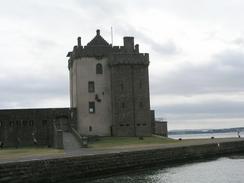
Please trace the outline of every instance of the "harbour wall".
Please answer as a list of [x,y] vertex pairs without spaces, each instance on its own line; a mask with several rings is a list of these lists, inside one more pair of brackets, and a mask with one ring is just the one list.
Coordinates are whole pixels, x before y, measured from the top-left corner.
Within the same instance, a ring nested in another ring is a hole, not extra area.
[[228,154],[244,152],[244,140],[239,141],[205,144],[201,145],[185,146],[166,148],[160,148],[147,150],[143,150],[123,152],[81,156],[69,157],[65,157],[53,159],[40,160],[24,161],[20,162],[0,163],[0,183],[14,182],[18,183],[19,182],[72,182],[76,180],[83,180],[92,178],[98,176],[102,176],[125,171],[159,165],[167,165],[178,162],[185,162],[211,157],[216,157]]

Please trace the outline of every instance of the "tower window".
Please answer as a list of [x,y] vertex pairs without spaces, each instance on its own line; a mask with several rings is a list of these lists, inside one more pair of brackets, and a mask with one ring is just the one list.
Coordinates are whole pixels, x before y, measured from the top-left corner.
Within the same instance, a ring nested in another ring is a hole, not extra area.
[[102,64],[98,63],[96,66],[96,74],[103,74],[103,68]]
[[10,127],[13,127],[14,126],[14,122],[12,121],[10,121],[9,124]]
[[89,113],[95,113],[95,102],[89,102]]
[[21,126],[21,122],[20,121],[16,121],[16,126],[17,128]]
[[92,126],[89,126],[89,132],[93,131],[92,130]]
[[23,120],[22,124],[24,127],[27,126],[27,121],[25,120]]
[[47,126],[47,120],[42,120],[42,126]]
[[29,126],[33,126],[34,125],[34,121],[32,120],[29,121]]
[[122,101],[121,106],[124,110],[125,107],[125,103],[123,102]]
[[91,93],[95,92],[95,86],[94,81],[89,81],[88,84],[88,92]]
[[140,90],[142,87],[142,80],[140,80],[139,85]]
[[143,102],[140,102],[139,104],[140,108],[143,108]]
[[125,90],[124,89],[124,85],[125,84],[121,83],[120,84],[121,91]]

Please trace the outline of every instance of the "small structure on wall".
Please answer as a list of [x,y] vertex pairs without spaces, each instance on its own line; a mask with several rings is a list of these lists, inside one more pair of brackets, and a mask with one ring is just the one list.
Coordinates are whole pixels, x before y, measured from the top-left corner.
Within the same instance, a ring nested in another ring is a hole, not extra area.
[[155,111],[153,110],[151,110],[151,114],[152,134],[158,135],[166,137],[168,137],[168,129],[167,124],[168,122],[164,120],[156,120],[155,117]]

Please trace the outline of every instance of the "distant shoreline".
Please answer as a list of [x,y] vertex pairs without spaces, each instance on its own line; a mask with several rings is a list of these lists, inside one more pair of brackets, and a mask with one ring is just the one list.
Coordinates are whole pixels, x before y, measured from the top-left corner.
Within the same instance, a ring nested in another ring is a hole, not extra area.
[[229,133],[234,132],[232,133],[237,133],[237,131],[241,131],[240,132],[244,131],[244,127],[238,127],[236,128],[231,128],[215,129],[193,129],[189,130],[185,129],[181,130],[169,130],[168,134],[171,135],[190,134],[203,134],[220,133]]

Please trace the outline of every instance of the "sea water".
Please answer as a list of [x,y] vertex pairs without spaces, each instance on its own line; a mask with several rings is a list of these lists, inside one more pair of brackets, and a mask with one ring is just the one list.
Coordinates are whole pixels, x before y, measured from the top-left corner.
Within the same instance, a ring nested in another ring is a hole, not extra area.
[[237,155],[204,161],[171,166],[172,167],[150,168],[146,169],[142,171],[136,171],[128,173],[122,175],[109,177],[91,181],[88,182],[95,183],[244,183],[244,154],[242,155]]

